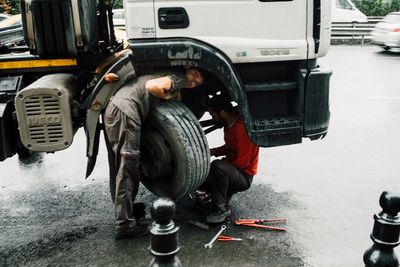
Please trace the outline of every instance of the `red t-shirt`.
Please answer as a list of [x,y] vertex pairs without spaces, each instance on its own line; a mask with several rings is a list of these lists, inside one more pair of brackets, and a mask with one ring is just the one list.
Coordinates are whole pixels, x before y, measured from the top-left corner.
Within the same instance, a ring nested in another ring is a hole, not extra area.
[[215,149],[215,156],[226,156],[226,160],[240,170],[246,173],[246,174],[254,176],[257,172],[259,153],[259,147],[251,141],[246,132],[244,124],[242,120],[239,118],[229,127],[224,127],[224,135],[225,145]]

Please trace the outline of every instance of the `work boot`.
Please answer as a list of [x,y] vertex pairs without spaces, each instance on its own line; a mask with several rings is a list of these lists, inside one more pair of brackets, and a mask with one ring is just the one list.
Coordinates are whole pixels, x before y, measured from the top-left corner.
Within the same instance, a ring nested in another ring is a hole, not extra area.
[[195,202],[198,206],[204,208],[202,209],[207,209],[211,208],[212,204],[211,195],[206,193],[207,192],[202,192],[204,193],[196,193],[195,198]]
[[121,239],[130,238],[141,237],[145,236],[149,234],[148,225],[146,224],[137,224],[136,226],[123,229],[124,230],[117,230],[116,233],[116,239]]
[[230,208],[226,208],[222,209],[220,208],[214,212],[210,214],[206,217],[206,222],[212,224],[221,223],[228,219],[231,215],[231,210]]
[[138,203],[134,203],[133,210],[133,212],[134,218],[138,221],[146,216],[146,212],[145,209],[146,207],[144,203],[142,202],[136,202]]

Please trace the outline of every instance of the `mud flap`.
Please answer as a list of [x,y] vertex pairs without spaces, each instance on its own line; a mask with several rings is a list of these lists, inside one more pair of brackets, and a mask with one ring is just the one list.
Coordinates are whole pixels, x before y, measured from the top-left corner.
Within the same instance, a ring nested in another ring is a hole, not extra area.
[[95,133],[93,141],[93,146],[92,155],[88,157],[87,165],[86,174],[85,178],[88,178],[94,168],[96,163],[99,146],[100,134],[100,132],[102,128],[101,124],[98,122],[97,124]]
[[[99,125],[99,117],[101,113],[106,107],[110,99],[127,81],[136,77],[136,73],[131,60],[131,54],[129,50],[125,56],[120,59],[107,70],[97,84],[89,98],[87,110],[85,129],[87,140],[87,154],[88,160],[86,174],[86,178],[88,178],[95,166],[98,150],[99,136],[101,127]],[[118,75],[118,80],[106,81],[105,77],[111,73]]]

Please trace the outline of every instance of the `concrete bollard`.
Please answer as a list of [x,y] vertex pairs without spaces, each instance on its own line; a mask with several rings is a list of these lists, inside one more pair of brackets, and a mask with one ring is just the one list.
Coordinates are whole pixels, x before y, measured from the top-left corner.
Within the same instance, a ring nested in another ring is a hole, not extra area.
[[399,240],[400,230],[400,218],[398,214],[400,211],[400,197],[391,193],[383,192],[379,200],[382,211],[374,215],[375,223],[371,234],[371,238],[374,243],[370,248],[366,250],[363,257],[364,263],[366,267],[399,267],[399,261],[393,249],[400,244]]
[[154,257],[149,266],[152,267],[181,267],[182,265],[180,261],[176,255],[179,250],[177,233],[178,234],[179,227],[175,226],[172,218],[175,212],[175,205],[173,201],[167,198],[160,198],[153,203],[151,210],[151,214],[154,221],[150,230],[151,239],[150,252]]

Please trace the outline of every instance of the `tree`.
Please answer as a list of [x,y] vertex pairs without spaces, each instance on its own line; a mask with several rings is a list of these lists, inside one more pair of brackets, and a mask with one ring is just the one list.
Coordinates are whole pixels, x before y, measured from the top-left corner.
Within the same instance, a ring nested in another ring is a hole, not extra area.
[[20,5],[19,0],[0,0],[0,11],[1,13],[14,14],[19,14],[20,12]]
[[390,4],[390,11],[400,11],[400,0],[392,0]]
[[6,0],[0,0],[0,11],[1,13],[5,13],[9,14],[11,10],[11,6],[9,2]]
[[381,0],[353,0],[354,3],[357,7],[361,11],[368,16],[384,16],[390,12],[395,11],[399,11],[400,9],[400,0],[383,1]]
[[115,9],[119,9],[123,8],[123,0],[114,0],[113,4],[113,8]]

